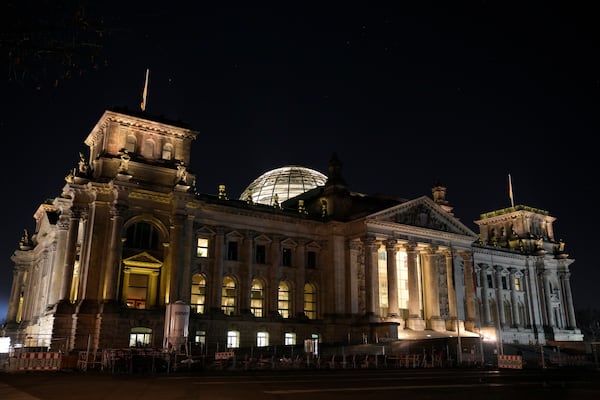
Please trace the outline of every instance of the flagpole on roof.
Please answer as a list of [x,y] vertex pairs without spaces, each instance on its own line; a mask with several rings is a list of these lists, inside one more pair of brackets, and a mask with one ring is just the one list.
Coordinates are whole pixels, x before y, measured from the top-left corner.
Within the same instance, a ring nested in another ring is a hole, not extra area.
[[147,103],[148,86],[149,76],[149,68],[147,68],[146,72],[144,88],[143,89],[141,106],[141,110],[144,111],[145,111]]
[[509,192],[509,196],[511,203],[511,207],[515,208],[514,207],[514,198],[513,193],[512,182],[510,172],[508,175]]

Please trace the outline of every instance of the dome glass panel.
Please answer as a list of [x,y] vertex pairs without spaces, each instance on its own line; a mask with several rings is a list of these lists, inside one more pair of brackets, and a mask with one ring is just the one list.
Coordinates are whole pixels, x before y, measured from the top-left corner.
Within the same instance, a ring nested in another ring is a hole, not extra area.
[[257,203],[269,205],[273,205],[276,196],[279,203],[315,188],[326,184],[327,178],[324,174],[315,170],[309,168],[298,166],[286,166],[266,172],[256,179],[244,190],[240,196],[240,200],[247,200],[249,195],[251,195],[253,203]]

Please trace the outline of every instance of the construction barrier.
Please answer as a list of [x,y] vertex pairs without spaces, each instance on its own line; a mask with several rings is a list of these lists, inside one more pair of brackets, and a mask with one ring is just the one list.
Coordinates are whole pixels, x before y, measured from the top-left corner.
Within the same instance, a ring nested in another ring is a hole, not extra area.
[[523,365],[522,360],[522,356],[518,355],[499,355],[498,358],[498,368],[521,369],[522,369]]
[[21,352],[16,359],[16,370],[51,370],[53,371],[60,370],[61,364],[62,353],[58,352]]

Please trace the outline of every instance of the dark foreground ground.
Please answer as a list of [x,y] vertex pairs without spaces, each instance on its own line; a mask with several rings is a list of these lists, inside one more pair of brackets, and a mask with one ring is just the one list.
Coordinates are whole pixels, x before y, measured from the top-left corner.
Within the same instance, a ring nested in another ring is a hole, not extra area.
[[187,370],[165,373],[139,373],[127,374],[93,370],[5,372],[0,372],[0,400],[68,400],[73,399],[96,400],[142,399],[147,400],[242,399],[246,400],[259,399],[361,400],[400,396],[423,399],[460,399],[475,397],[489,399],[574,399],[583,400],[600,398],[600,372],[594,368],[564,368],[505,370],[478,368],[422,368],[412,369],[345,369],[257,370]]

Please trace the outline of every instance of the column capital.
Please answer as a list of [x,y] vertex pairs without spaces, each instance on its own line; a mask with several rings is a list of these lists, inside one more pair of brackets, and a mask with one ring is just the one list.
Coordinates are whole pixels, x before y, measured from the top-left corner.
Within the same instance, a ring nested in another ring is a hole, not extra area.
[[386,250],[391,251],[389,250],[393,251],[396,250],[396,245],[397,247],[398,241],[395,239],[392,238],[385,240],[384,243]]
[[367,248],[368,247],[373,248],[373,247],[377,247],[379,244],[379,243],[375,237],[376,236],[365,236],[361,238],[361,240]]

